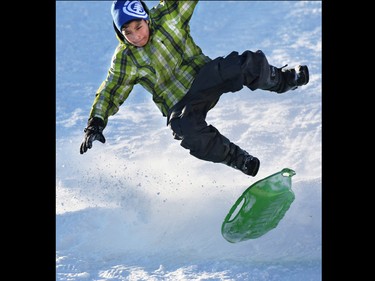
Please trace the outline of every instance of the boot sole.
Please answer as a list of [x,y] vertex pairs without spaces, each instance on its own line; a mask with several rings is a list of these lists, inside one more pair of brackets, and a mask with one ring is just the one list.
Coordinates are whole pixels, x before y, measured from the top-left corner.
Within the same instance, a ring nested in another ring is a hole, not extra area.
[[309,81],[309,71],[307,66],[305,65],[299,67],[299,72],[303,73],[304,77],[305,78],[303,83],[300,85],[306,85]]

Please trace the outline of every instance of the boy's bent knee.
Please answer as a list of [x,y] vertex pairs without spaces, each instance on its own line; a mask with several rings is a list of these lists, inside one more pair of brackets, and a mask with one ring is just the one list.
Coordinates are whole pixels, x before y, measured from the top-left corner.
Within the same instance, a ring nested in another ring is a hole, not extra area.
[[187,137],[194,136],[198,133],[200,129],[198,125],[196,120],[193,115],[181,115],[180,117],[174,118],[170,121],[169,125],[173,133],[174,138],[178,140],[181,140]]
[[241,67],[243,72],[244,78],[244,84],[252,90],[259,89],[257,88],[262,88],[263,85],[267,83],[267,80],[270,74],[270,66],[266,57],[260,49],[255,52],[249,51],[245,51],[242,55],[242,63]]

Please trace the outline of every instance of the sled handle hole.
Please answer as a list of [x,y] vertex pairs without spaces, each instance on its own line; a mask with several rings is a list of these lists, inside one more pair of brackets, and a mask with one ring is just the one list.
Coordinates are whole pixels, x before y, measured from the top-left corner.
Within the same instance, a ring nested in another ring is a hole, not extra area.
[[246,198],[244,197],[242,197],[242,200],[237,202],[232,208],[230,211],[230,215],[231,214],[228,220],[228,222],[230,222],[234,220],[243,207],[246,201]]
[[295,175],[297,173],[293,170],[288,168],[284,168],[281,172],[281,175],[285,177],[291,177]]

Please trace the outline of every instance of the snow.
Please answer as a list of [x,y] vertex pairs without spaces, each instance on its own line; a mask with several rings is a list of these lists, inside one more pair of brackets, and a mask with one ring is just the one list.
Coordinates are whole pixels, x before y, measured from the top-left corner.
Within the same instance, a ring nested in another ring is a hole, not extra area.
[[[322,70],[322,1],[199,1],[191,21],[192,36],[204,52],[212,58],[228,55],[231,51],[263,50],[270,63],[277,66],[307,64],[310,71],[310,81],[308,85],[280,95],[259,90],[253,92],[245,88],[239,92],[225,94],[213,110],[209,112],[207,120],[231,140],[261,160],[260,172],[254,179],[224,165],[201,161],[193,157],[174,140],[171,132],[149,94],[137,86],[116,115],[111,117],[104,133],[107,140],[105,144],[94,142],[93,148],[83,155],[79,155],[79,148],[95,91],[106,76],[112,54],[117,44],[111,22],[110,1],[56,1],[56,280],[196,280],[313,281],[322,280],[322,147],[321,143],[322,135]],[[233,244],[226,241],[221,235],[221,225],[230,208],[245,189],[253,183],[286,167],[296,172],[292,179],[292,188],[296,198],[278,226],[260,238]],[[146,1],[149,7],[155,6],[156,1]]]

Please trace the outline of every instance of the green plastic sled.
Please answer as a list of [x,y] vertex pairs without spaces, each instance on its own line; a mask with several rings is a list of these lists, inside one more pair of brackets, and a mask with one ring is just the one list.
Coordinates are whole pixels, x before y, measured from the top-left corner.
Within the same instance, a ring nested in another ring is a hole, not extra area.
[[295,196],[291,188],[291,177],[297,173],[289,168],[285,168],[280,171],[256,182],[245,190],[232,207],[222,223],[221,232],[223,237],[228,241],[232,243],[258,238],[277,226],[280,221],[284,216],[291,204],[294,200]]

